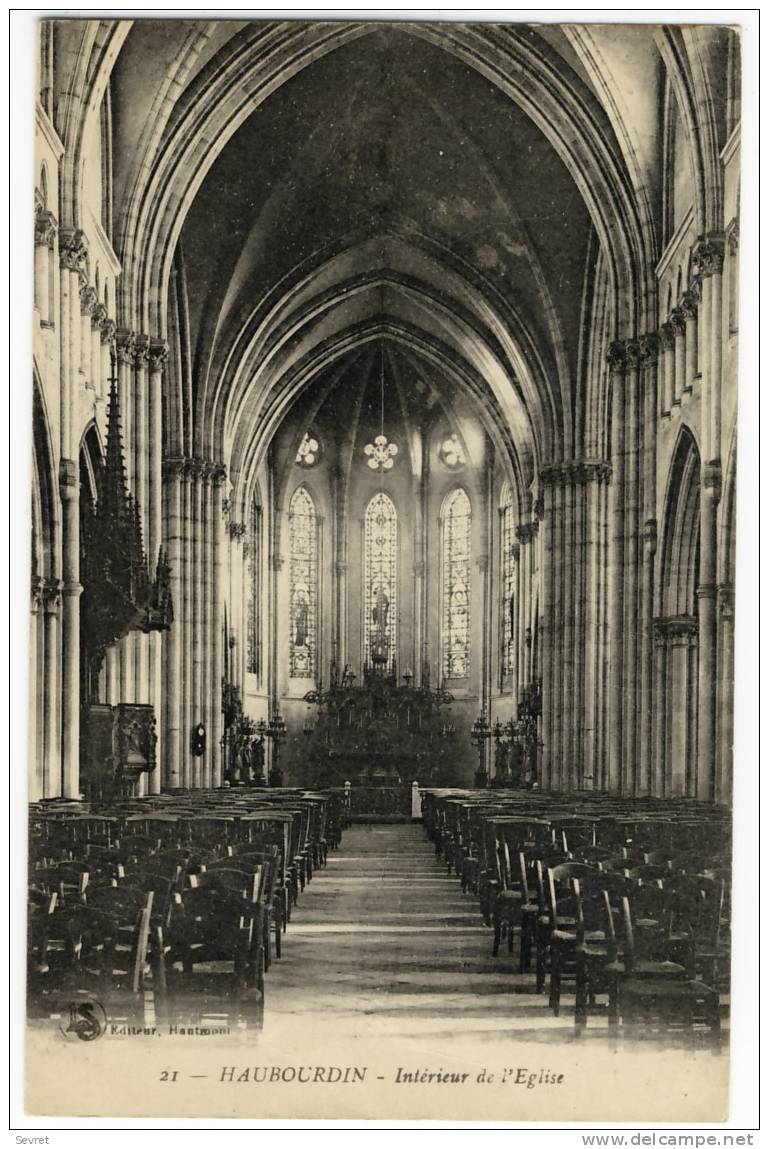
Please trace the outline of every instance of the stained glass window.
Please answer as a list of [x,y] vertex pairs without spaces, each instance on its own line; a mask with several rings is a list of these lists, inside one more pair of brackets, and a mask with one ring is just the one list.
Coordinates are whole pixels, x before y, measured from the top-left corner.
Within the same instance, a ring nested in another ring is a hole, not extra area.
[[386,669],[390,666],[397,653],[397,513],[394,505],[388,496],[379,491],[369,502],[365,515],[364,597],[365,607],[365,662],[374,668]]
[[317,643],[317,588],[318,554],[317,519],[314,503],[308,491],[300,486],[293,494],[289,507],[290,583],[290,636],[289,675],[294,678],[313,678],[316,671]]
[[506,484],[501,507],[501,602],[500,606],[501,628],[501,670],[503,677],[512,674],[514,662],[515,578],[516,573],[514,512],[511,488]]
[[443,674],[445,679],[466,678],[469,673],[469,642],[471,511],[469,498],[463,488],[456,488],[445,500],[442,518],[442,652]]
[[247,575],[249,591],[248,598],[246,663],[247,672],[258,676],[260,672],[261,636],[261,604],[260,600],[261,590],[261,569],[262,549],[261,526],[261,506],[254,500],[251,510],[248,537],[248,560]]
[[456,432],[452,434],[442,441],[439,449],[439,453],[442,460],[446,465],[452,468],[457,468],[463,465],[466,461],[463,447]]

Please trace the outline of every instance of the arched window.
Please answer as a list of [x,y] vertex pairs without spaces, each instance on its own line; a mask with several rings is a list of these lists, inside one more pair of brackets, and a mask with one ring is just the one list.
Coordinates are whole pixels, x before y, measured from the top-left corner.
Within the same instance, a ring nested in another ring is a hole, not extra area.
[[385,669],[397,655],[397,513],[394,505],[388,496],[379,491],[370,501],[365,514],[364,598],[365,608],[364,640],[365,644],[364,660],[371,667]]
[[248,537],[248,570],[247,574],[249,587],[248,598],[246,668],[249,674],[260,676],[261,632],[261,581],[262,539],[262,509],[256,498],[252,501]]
[[317,607],[318,551],[317,518],[314,503],[308,491],[300,486],[293,494],[289,507],[290,565],[290,640],[289,673],[292,678],[310,678],[315,676],[317,663]]
[[469,673],[469,633],[471,524],[471,508],[468,496],[462,488],[457,488],[446,497],[442,515],[442,661],[443,677],[447,679],[465,679]]
[[501,527],[500,534],[501,550],[500,561],[501,602],[500,606],[501,628],[501,671],[503,678],[513,673],[515,652],[514,647],[515,621],[515,541],[514,509],[511,490],[509,484],[505,484],[501,505]]

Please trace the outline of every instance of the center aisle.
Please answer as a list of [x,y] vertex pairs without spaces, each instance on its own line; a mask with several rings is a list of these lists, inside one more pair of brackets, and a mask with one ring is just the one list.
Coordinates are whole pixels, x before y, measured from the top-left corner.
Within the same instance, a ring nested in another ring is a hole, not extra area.
[[462,894],[458,880],[438,863],[420,825],[356,825],[345,831],[340,850],[329,855],[328,864],[305,889],[290,922],[283,958],[272,965],[267,981],[265,1034],[310,1025],[318,1033],[328,1024],[335,1035],[448,1040],[458,1033],[481,1040],[518,1038],[540,1041],[567,1036],[574,1029],[569,1009],[558,1021],[548,1008],[546,996],[533,994],[533,977],[517,974],[517,942],[514,960],[504,949],[496,959],[491,956],[491,931],[482,927],[476,896]]

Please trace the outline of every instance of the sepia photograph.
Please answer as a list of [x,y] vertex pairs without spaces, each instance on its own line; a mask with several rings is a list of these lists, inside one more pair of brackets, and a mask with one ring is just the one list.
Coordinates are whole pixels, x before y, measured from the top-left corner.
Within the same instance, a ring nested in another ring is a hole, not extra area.
[[24,1106],[30,1117],[367,1121],[721,1123],[729,1118],[731,1004],[737,443],[740,252],[742,29],[730,23],[634,23],[630,11],[595,22],[424,19],[121,13],[35,19],[34,222],[30,490],[24,489],[29,588]]

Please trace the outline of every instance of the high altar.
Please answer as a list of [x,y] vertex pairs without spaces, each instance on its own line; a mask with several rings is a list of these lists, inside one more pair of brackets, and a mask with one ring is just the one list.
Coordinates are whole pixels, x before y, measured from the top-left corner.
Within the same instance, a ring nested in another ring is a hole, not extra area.
[[356,677],[347,666],[340,675],[335,661],[331,664],[329,689],[318,688],[306,694],[304,699],[315,711],[314,718],[311,710],[304,727],[304,776],[314,786],[333,786],[351,782],[354,787],[397,787],[415,780],[427,785],[453,785],[462,778],[462,766],[456,743],[456,730],[451,713],[452,695],[444,689],[430,689],[427,673],[423,673],[423,685],[413,686],[411,672],[405,672],[399,683],[395,660],[388,661],[387,618],[388,603],[380,591],[373,613],[376,628],[371,640],[371,662],[364,665],[363,682],[356,685]]

